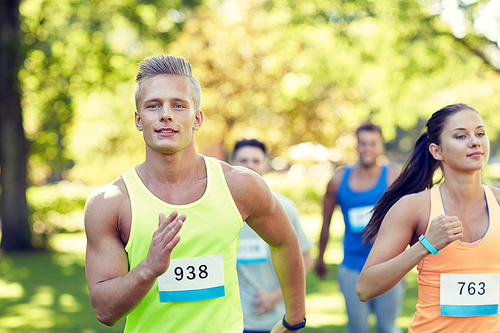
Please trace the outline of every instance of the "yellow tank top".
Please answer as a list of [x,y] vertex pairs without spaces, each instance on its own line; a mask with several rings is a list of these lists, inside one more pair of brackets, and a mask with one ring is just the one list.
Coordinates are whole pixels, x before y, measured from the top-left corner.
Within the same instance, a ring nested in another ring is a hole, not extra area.
[[141,181],[134,168],[121,175],[127,188],[131,204],[132,214],[130,237],[125,249],[128,254],[129,268],[133,269],[145,258],[148,252],[153,233],[158,228],[158,215],[162,212],[167,216],[174,210],[187,216],[180,233],[180,241],[172,252],[170,266],[166,273],[160,277],[141,303],[128,315],[124,332],[195,332],[199,333],[228,332],[243,332],[243,326],[236,267],[236,258],[239,245],[238,234],[243,224],[243,220],[232,197],[226,182],[220,162],[216,159],[203,156],[207,172],[207,184],[205,192],[199,200],[185,205],[171,205],[154,196]]
[[[496,199],[490,188],[483,186],[489,214],[489,223],[487,231],[481,239],[473,243],[466,243],[459,240],[452,243],[443,249],[435,256],[429,255],[417,265],[419,293],[418,302],[409,331],[411,333],[451,332],[456,333],[477,333],[500,332],[500,316],[498,315],[500,271],[500,208]],[[431,212],[428,226],[437,215],[444,214],[444,208],[438,185],[430,189],[431,201]]]

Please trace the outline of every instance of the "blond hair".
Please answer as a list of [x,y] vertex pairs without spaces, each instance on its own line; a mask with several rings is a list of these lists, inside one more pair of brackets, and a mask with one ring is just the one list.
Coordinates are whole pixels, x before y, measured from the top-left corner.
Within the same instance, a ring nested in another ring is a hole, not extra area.
[[149,78],[159,75],[174,76],[179,76],[187,78],[190,85],[195,108],[198,111],[201,107],[201,87],[198,80],[193,75],[190,63],[183,58],[169,55],[159,54],[160,55],[147,58],[138,63],[138,72],[136,77],[135,100],[137,110],[139,111],[139,97],[142,92],[144,86],[144,82]]

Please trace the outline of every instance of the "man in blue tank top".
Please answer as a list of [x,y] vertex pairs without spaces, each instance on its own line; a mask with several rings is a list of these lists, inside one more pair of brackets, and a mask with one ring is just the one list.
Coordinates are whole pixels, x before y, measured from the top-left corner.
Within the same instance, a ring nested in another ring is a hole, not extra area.
[[344,218],[345,228],[343,243],[344,253],[343,261],[339,267],[337,276],[340,288],[345,298],[348,320],[347,333],[369,333],[369,328],[368,318],[371,312],[375,313],[377,320],[377,333],[394,333],[402,331],[395,325],[395,319],[399,316],[401,302],[404,295],[404,286],[402,282],[385,294],[365,303],[359,300],[356,293],[356,287],[359,276],[370,251],[371,245],[364,246],[362,233],[370,218],[372,209],[385,190],[399,175],[399,170],[393,166],[381,163],[380,158],[385,150],[383,138],[380,127],[368,122],[357,128],[356,133],[358,143],[357,148],[359,159],[357,163],[352,166],[343,167],[336,172],[329,183],[323,201],[323,223],[319,243],[319,253],[315,268],[319,278],[324,278],[328,271],[323,259],[329,236],[329,231],[333,212],[336,205],[340,206]]

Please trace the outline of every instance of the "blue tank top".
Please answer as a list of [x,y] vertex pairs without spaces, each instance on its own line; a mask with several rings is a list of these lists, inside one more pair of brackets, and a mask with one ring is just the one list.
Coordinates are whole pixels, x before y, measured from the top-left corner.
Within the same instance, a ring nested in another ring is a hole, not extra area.
[[349,188],[348,182],[349,176],[353,167],[346,167],[344,176],[337,193],[337,199],[343,215],[345,224],[345,230],[343,242],[344,254],[342,265],[352,270],[361,271],[371,249],[371,244],[364,246],[362,238],[362,233],[371,218],[373,207],[387,188],[387,174],[388,166],[384,165],[381,169],[381,173],[375,186],[367,191],[361,192],[354,191]]

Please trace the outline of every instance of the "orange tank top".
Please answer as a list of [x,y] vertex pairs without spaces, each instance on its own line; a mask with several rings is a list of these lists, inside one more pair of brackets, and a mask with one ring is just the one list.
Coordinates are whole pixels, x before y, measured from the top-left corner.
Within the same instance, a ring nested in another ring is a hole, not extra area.
[[[488,209],[489,219],[488,229],[481,239],[473,243],[466,243],[459,240],[452,243],[440,251],[436,256],[429,255],[417,265],[418,273],[418,286],[419,290],[417,310],[413,317],[408,333],[429,333],[433,332],[474,333],[500,332],[500,316],[498,315],[500,274],[500,207],[493,193],[489,187],[483,186]],[[441,214],[446,214],[438,185],[430,189],[431,201],[431,211],[427,231],[432,220]]]

